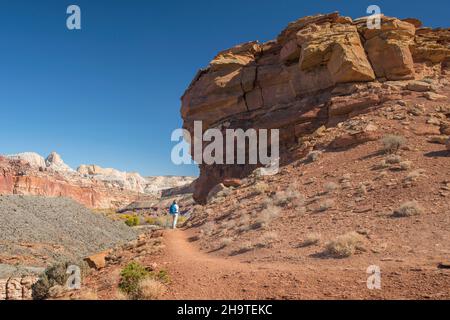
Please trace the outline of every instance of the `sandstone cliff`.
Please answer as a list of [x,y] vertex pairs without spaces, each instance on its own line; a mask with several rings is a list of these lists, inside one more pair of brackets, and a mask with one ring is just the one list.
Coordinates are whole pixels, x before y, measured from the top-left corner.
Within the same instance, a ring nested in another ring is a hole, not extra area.
[[193,177],[157,177],[145,178],[137,173],[129,173],[110,168],[102,168],[96,165],[81,165],[76,172],[64,162],[59,154],[53,152],[45,159],[38,154],[30,152],[0,157],[0,195],[5,194],[36,195],[52,197],[62,196],[71,198],[80,203],[90,208],[104,209],[109,208],[121,208],[138,199],[149,197],[154,198],[158,197],[162,191],[177,186],[189,185],[194,179]]
[[[365,17],[354,20],[335,13],[305,17],[289,24],[275,40],[264,43],[248,42],[218,53],[206,68],[198,72],[182,98],[181,114],[184,121],[184,127],[193,134],[193,123],[197,120],[203,121],[203,129],[254,128],[280,129],[281,150],[288,150],[290,146],[298,143],[302,136],[312,133],[323,126],[331,127],[355,115],[375,108],[388,101],[399,100],[410,91],[428,92],[431,100],[439,96],[435,93],[448,83],[443,78],[447,70],[450,59],[450,29],[434,30],[422,27],[420,21],[413,19],[402,20],[383,16],[380,29],[368,29]],[[216,185],[228,178],[241,178],[251,173],[256,166],[228,165],[200,165],[200,178],[196,184],[195,199],[200,202],[205,202],[209,191]],[[281,165],[299,156],[281,151]],[[370,133],[361,133],[359,138],[352,137],[348,139],[370,139]],[[309,151],[305,143],[305,154]]]

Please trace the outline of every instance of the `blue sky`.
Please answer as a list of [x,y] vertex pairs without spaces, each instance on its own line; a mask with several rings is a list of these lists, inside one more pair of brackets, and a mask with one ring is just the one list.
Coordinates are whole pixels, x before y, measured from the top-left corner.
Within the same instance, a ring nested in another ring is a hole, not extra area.
[[[174,144],[170,139],[171,130],[181,127],[180,108],[180,97],[198,69],[205,66],[219,51],[245,41],[256,40],[264,41],[272,39],[291,21],[306,15],[336,11],[354,18],[365,15],[367,5],[378,4],[384,14],[402,17],[418,17],[429,27],[448,27],[450,4],[448,0],[408,1],[301,1],[229,0],[225,1],[207,0],[188,1],[100,0],[71,0],[8,1],[0,0],[0,138],[0,154],[34,151],[44,155],[54,150],[60,153],[68,164],[75,168],[82,163],[92,163],[128,171],[137,171],[145,175],[197,175],[196,166],[176,166],[171,163],[170,152]],[[66,27],[66,9],[71,4],[79,5],[82,13],[82,31],[69,31]]]

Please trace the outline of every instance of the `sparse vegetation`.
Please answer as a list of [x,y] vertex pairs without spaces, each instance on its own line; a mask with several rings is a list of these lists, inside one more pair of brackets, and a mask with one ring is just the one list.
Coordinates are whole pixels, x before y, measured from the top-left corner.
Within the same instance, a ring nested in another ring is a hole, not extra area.
[[401,170],[405,170],[403,171],[410,170],[412,166],[412,162],[410,161],[403,161],[399,163],[400,169]]
[[224,248],[230,245],[233,241],[233,239],[231,238],[225,238],[220,241],[219,249],[220,248]]
[[125,215],[121,215],[121,219],[123,219],[126,225],[127,225],[130,227],[136,226],[140,224],[140,219],[137,215],[133,215],[123,214]]
[[334,205],[334,200],[332,199],[326,199],[322,201],[319,204],[318,208],[315,210],[318,212],[324,212],[333,207]]
[[[147,224],[161,226],[159,227],[166,228],[171,228],[172,224],[172,216],[167,214],[167,215],[160,216],[156,217],[149,217],[145,220]],[[185,223],[187,219],[185,216],[179,215],[177,225],[179,226]]]
[[343,258],[348,257],[354,254],[357,249],[361,247],[363,241],[363,237],[355,231],[353,231],[337,237],[326,245],[326,252],[327,254],[336,258]]
[[137,293],[137,297],[135,297],[139,300],[155,300],[161,297],[161,295],[165,293],[166,291],[166,286],[162,283],[161,282],[151,278],[145,278],[139,282]]
[[402,159],[401,160],[401,156],[394,154],[390,154],[392,155],[388,155],[385,160],[386,160],[387,165],[388,164],[396,164],[400,163]]
[[[298,207],[303,205],[303,198],[301,194],[295,189],[293,187],[289,187],[289,188],[283,191],[280,191],[276,193],[273,197],[273,201],[276,206],[285,207],[290,205],[294,207]],[[268,206],[266,203],[265,207],[267,208]]]
[[385,135],[382,139],[383,149],[384,152],[389,153],[395,153],[404,145],[406,141],[404,137],[398,135],[394,135],[390,134],[389,135]]
[[419,169],[412,171],[405,177],[404,182],[409,183],[415,182],[416,181],[424,175],[425,171],[422,169]]
[[153,271],[149,271],[142,265],[136,262],[131,262],[124,268],[122,270],[120,274],[121,277],[119,285],[120,291],[130,298],[139,300],[156,299],[164,292],[165,288],[164,283],[170,283],[170,278],[166,270],[161,270],[157,272]]
[[252,225],[252,229],[264,228],[265,227],[275,218],[280,214],[280,209],[276,207],[272,206],[271,206],[259,213],[257,217]]
[[307,155],[306,160],[306,162],[310,162],[309,163],[317,161],[322,153],[322,151],[314,150],[316,151],[312,151]]
[[407,217],[414,216],[422,214],[424,210],[423,209],[416,201],[410,201],[403,203],[400,207],[393,212],[393,216],[396,217]]
[[278,236],[276,232],[266,232],[260,237],[254,247],[263,248],[271,247],[273,243],[277,241],[278,240]]
[[252,186],[250,194],[253,196],[261,195],[262,194],[266,193],[269,189],[269,187],[267,183],[260,181]]
[[310,233],[306,235],[303,241],[300,246],[303,247],[305,247],[319,244],[321,240],[321,235],[318,233]]
[[254,249],[254,246],[249,242],[244,242],[235,250],[230,253],[230,255],[235,255],[244,253],[250,251]]
[[123,269],[120,274],[121,278],[119,285],[120,290],[128,296],[133,299],[137,299],[139,295],[139,283],[147,277],[149,276],[149,272],[143,266],[136,262],[131,262]]
[[328,182],[324,185],[324,189],[326,193],[332,193],[339,189],[339,185],[333,182]]

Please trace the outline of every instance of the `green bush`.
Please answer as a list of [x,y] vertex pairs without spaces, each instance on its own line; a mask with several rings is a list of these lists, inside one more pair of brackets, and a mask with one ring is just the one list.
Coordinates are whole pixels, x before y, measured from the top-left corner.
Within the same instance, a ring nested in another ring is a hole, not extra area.
[[126,216],[125,224],[129,226],[129,227],[138,226],[140,224],[140,220],[138,216],[128,216],[127,218]]
[[119,285],[120,290],[132,298],[137,298],[139,294],[139,282],[146,278],[151,274],[145,269],[145,267],[136,262],[131,262],[123,269],[120,274],[121,278]]

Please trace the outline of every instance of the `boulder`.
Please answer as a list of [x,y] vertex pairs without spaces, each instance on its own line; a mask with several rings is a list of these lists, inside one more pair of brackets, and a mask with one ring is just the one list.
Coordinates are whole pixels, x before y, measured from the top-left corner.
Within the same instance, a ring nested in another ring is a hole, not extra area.
[[299,66],[301,70],[312,70],[326,64],[332,80],[335,83],[342,83],[374,80],[375,76],[371,66],[363,49],[357,29],[355,26],[347,24],[325,24],[321,25],[311,24],[301,30],[297,33],[297,43],[301,48]]
[[86,261],[90,268],[94,268],[98,270],[99,270],[105,267],[106,265],[106,257],[109,255],[110,251],[105,251],[90,256],[84,259]]
[[368,29],[365,24],[360,25],[360,30],[364,37],[365,41],[364,47],[368,54],[369,59],[374,69],[375,73],[378,78],[385,78],[389,80],[396,80],[413,79],[415,74],[414,69],[414,63],[409,46],[414,40],[415,30],[415,26],[411,23],[394,18],[382,17],[380,29]]
[[231,179],[226,179],[223,181],[223,185],[226,187],[238,187],[242,185],[242,180],[240,179],[233,179],[229,178]]
[[407,84],[406,88],[411,91],[422,92],[430,91],[432,89],[432,85],[429,83],[423,81],[415,80],[416,81],[411,81]]

